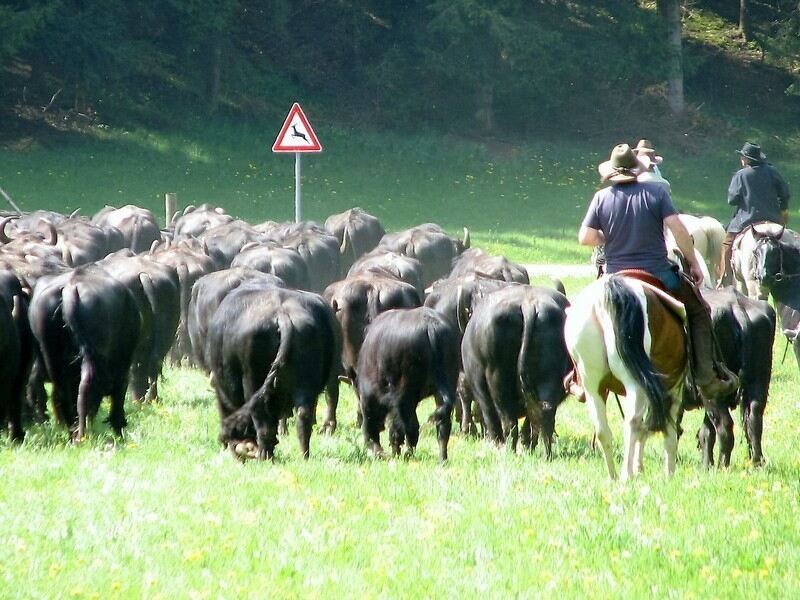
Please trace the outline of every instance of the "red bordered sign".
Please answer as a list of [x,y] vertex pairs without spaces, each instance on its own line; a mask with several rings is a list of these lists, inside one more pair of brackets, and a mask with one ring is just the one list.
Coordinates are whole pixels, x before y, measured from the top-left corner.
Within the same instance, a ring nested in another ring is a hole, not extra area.
[[272,147],[272,152],[322,152],[322,147],[298,102],[294,103]]

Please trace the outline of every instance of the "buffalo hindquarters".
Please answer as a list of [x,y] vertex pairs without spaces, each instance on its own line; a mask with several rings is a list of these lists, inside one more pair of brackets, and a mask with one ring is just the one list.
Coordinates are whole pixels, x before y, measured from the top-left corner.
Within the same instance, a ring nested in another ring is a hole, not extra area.
[[240,441],[257,441],[259,459],[273,459],[276,444],[279,419],[295,412],[297,429],[302,455],[308,458],[310,436],[318,395],[328,386],[336,385],[338,359],[341,349],[338,325],[332,311],[318,295],[274,287],[270,288],[241,287],[229,293],[219,305],[209,325],[206,343],[206,350],[213,383],[217,394],[221,423],[220,441],[233,447]]
[[363,417],[362,428],[366,443],[377,454],[382,454],[379,436],[388,418],[390,425],[390,441],[394,455],[399,455],[404,440],[410,455],[416,448],[419,436],[419,423],[416,413],[417,406],[422,399],[430,395],[435,397],[436,407],[434,418],[439,446],[439,458],[443,461],[447,459],[447,449],[451,428],[451,418],[458,375],[458,337],[454,326],[435,311],[426,307],[404,310],[391,310],[383,313],[375,319],[367,331],[358,361],[357,376],[361,410]]

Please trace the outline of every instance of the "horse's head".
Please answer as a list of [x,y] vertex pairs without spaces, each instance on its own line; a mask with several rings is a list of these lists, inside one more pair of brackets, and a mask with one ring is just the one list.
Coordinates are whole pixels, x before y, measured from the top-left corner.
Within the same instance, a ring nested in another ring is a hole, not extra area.
[[761,233],[753,228],[753,235],[755,242],[753,249],[753,273],[756,280],[763,286],[769,287],[784,280],[788,276],[794,276],[800,272],[800,249],[781,240],[784,232],[783,226],[778,233]]

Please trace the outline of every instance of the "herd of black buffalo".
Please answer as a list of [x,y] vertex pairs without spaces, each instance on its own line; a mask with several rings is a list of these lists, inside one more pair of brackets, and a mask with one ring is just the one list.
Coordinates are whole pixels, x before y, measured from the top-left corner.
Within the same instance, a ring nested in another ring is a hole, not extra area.
[[[126,425],[125,398],[129,387],[132,402],[156,400],[163,361],[192,364],[208,373],[219,403],[220,442],[242,457],[272,458],[287,418],[293,417],[302,454],[307,458],[318,398],[324,392],[328,410],[319,431],[335,431],[340,381],[351,383],[358,399],[358,421],[370,450],[381,455],[380,433],[387,427],[392,453],[413,452],[419,439],[418,402],[431,395],[436,401],[431,419],[436,429],[440,459],[445,460],[454,411],[463,432],[481,431],[491,440],[534,449],[540,436],[550,458],[557,408],[566,396],[565,382],[573,368],[562,336],[568,301],[563,289],[531,286],[524,267],[471,246],[467,229],[459,240],[431,222],[388,234],[377,218],[357,208],[329,217],[323,226],[310,222],[249,224],[211,205],[188,207],[162,229],[150,210],[130,205],[122,208],[107,207],[91,218],[45,211],[5,217],[0,222],[0,378],[12,384],[0,386],[0,412],[12,439],[23,440],[25,423],[49,418],[45,381],[52,384],[50,407],[55,420],[67,427],[74,442],[81,440],[105,397],[110,397],[109,423],[118,436]],[[728,399],[708,407],[704,457],[712,462],[715,431],[720,436],[722,460],[727,463],[733,443],[729,410],[737,400]],[[760,413],[757,430],[747,433],[760,460]],[[748,333],[732,325],[738,337],[730,343],[740,346]],[[762,414],[767,390],[755,390]]]

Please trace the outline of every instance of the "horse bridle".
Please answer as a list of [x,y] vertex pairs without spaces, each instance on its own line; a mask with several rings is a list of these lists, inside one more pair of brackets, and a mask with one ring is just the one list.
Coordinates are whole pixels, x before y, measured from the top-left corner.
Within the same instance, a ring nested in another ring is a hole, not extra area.
[[[771,236],[767,235],[758,238],[752,252],[754,260],[757,260],[757,252],[764,243],[773,242],[777,243],[778,253],[778,269],[775,274],[770,276],[772,280],[778,283],[787,280],[800,277],[800,272],[796,273],[784,273],[784,249],[779,236]],[[762,263],[758,268],[759,272],[766,268]],[[762,277],[759,277],[759,281],[764,281],[763,273],[761,273]]]

